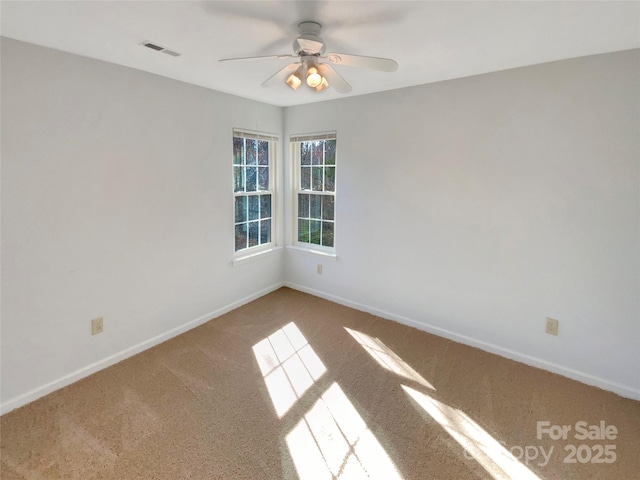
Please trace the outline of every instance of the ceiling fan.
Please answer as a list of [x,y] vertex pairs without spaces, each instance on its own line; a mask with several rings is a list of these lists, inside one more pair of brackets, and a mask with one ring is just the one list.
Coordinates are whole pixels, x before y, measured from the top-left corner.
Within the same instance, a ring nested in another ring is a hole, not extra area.
[[283,80],[292,89],[297,90],[302,84],[304,80],[308,87],[320,93],[331,85],[340,93],[347,93],[351,91],[351,86],[330,64],[366,68],[386,72],[397,71],[398,63],[391,59],[338,53],[329,53],[324,55],[326,48],[324,40],[320,37],[321,25],[315,22],[305,21],[298,25],[300,34],[294,41],[292,46],[295,54],[288,54],[221,59],[219,62],[266,59],[280,59],[295,58],[297,61],[286,66],[262,83],[265,88]]

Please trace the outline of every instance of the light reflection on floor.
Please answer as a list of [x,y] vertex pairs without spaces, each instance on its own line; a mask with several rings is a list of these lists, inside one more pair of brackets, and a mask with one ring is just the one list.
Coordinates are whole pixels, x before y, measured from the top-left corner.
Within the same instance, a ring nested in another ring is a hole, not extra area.
[[388,347],[379,339],[363,333],[344,327],[347,332],[351,335],[380,366],[405,378],[415,381],[424,386],[434,390],[436,389],[392,350]]
[[[323,479],[364,479],[399,480],[403,478],[382,446],[337,383],[333,382],[286,436],[286,442],[300,480]],[[310,387],[328,371],[296,325],[291,322],[253,346],[253,351],[278,416],[282,418]]]
[[[300,480],[323,479],[366,479],[395,480],[403,478],[395,464],[337,383],[333,382],[296,424],[286,436],[286,442]],[[292,321],[252,347],[278,417],[282,418],[327,370],[325,366],[296,325]],[[541,480],[521,463],[495,439],[462,411],[451,407],[418,390],[401,385],[413,404],[439,423],[494,479]],[[345,327],[347,331],[381,367],[431,390],[435,390],[433,386],[379,339]]]
[[253,346],[253,350],[278,417],[282,418],[286,413],[309,388],[326,372],[326,368],[297,326],[291,322],[268,337]]
[[502,445],[467,415],[460,410],[449,406],[437,400],[426,394],[404,385],[401,386],[405,391],[429,416],[435,420],[474,458],[494,479],[507,480],[513,479],[522,480],[539,480],[541,479],[517,459]]
[[286,437],[286,441],[298,474],[301,480],[316,479],[367,479],[394,480],[403,478],[388,455],[337,383],[333,383]]

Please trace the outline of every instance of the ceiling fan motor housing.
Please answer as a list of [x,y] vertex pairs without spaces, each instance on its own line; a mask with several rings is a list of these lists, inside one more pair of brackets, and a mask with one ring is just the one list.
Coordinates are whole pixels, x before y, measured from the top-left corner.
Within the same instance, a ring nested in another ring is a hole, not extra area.
[[322,55],[325,50],[325,44],[321,37],[319,36],[321,25],[315,22],[303,22],[299,24],[300,36],[294,40],[292,46],[295,53],[302,56]]

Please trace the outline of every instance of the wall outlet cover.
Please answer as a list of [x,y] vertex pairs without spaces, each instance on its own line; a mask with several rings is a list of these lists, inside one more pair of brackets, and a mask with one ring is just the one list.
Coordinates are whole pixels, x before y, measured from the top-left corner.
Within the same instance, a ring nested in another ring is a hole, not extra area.
[[104,318],[101,317],[94,319],[91,320],[91,334],[94,335],[98,334],[103,332],[103,319]]
[[547,317],[546,322],[546,333],[549,334],[557,336],[558,334],[559,321],[555,319]]

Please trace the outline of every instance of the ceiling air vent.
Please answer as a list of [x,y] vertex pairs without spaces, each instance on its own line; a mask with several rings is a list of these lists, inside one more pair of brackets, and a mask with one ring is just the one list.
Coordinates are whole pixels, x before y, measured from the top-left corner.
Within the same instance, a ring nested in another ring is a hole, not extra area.
[[144,41],[146,42],[141,43],[141,45],[146,47],[166,54],[175,57],[181,56],[181,54],[177,52],[170,50],[166,48],[150,42]]

